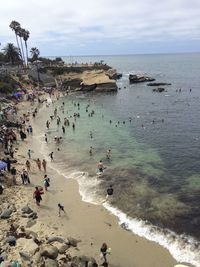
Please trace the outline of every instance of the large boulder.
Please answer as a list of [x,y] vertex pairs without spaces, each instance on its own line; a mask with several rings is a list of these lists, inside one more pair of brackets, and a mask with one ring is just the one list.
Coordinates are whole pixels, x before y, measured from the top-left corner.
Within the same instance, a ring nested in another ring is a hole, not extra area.
[[68,241],[65,241],[63,238],[59,237],[49,237],[47,241],[47,243],[57,242],[62,243],[66,243],[67,245]]
[[146,82],[155,81],[155,80],[154,78],[143,75],[131,74],[130,73],[129,78],[130,83],[137,83]]
[[40,255],[43,256],[44,256],[51,259],[56,259],[58,255],[58,248],[54,246],[47,244],[49,245],[45,245],[41,246],[40,251]]
[[47,258],[46,260],[45,258],[45,267],[58,267],[59,265],[57,261],[52,259]]
[[23,214],[30,214],[34,211],[27,205],[25,206],[21,209],[21,210]]
[[165,91],[165,88],[158,87],[160,88],[155,88],[151,90],[154,92],[159,92],[160,93]]
[[106,75],[111,79],[112,79],[116,80],[121,78],[122,76],[122,74],[117,72],[117,70],[115,69],[108,69],[110,70],[106,71]]
[[70,237],[66,238],[68,239],[68,245],[75,247],[77,247],[77,244],[82,241],[80,240],[78,240],[74,238]]
[[12,209],[7,209],[3,211],[0,216],[1,219],[6,219],[10,218],[10,217],[12,213]]

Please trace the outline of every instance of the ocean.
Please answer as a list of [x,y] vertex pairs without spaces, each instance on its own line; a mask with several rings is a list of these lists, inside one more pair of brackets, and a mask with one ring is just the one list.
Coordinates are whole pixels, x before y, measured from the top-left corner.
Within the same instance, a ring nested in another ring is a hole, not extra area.
[[[63,57],[64,62],[71,63],[76,61],[80,63],[98,62],[102,60],[123,74],[122,78],[117,81],[119,89],[117,93],[95,93],[75,94],[60,98],[48,111],[41,113],[41,121],[45,121],[57,106],[62,125],[65,116],[69,119],[70,124],[63,135],[61,127],[56,125],[56,121],[52,122],[47,138],[53,140],[55,136],[63,136],[62,141],[60,145],[51,142],[48,147],[43,143],[41,147],[46,153],[51,150],[55,152],[55,162],[52,166],[67,178],[73,178],[78,181],[81,195],[84,201],[103,205],[111,212],[117,216],[122,227],[135,233],[157,242],[168,249],[175,258],[180,261],[190,262],[196,266],[200,266],[200,208],[200,128],[199,124],[200,116],[200,54],[165,54],[161,55],[98,56],[88,57]],[[130,73],[145,74],[155,78],[157,82],[164,82],[171,83],[171,86],[166,86],[166,92],[160,93],[153,92],[145,83],[137,84],[130,84],[128,77]],[[113,185],[114,194],[110,202],[104,202],[106,190],[109,185]],[[97,164],[101,159],[106,167],[104,175],[97,175]],[[111,159],[107,160],[106,153],[107,149],[111,149]],[[73,113],[79,113],[81,117],[74,120]],[[94,154],[89,155],[89,150],[92,145]],[[64,113],[60,108],[64,101]],[[89,116],[92,110],[94,111],[94,116]],[[75,121],[75,131],[71,128]]]

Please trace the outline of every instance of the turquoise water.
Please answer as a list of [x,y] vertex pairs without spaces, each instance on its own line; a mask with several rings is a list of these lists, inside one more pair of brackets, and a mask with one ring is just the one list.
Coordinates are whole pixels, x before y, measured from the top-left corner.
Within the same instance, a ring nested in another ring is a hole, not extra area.
[[[200,240],[200,211],[199,207],[200,201],[200,136],[199,132],[200,106],[200,54],[181,54],[177,55],[150,55],[103,57],[93,57],[73,58],[79,62],[93,62],[103,60],[123,73],[123,78],[117,82],[121,90],[114,94],[89,94],[68,96],[61,99],[50,109],[52,113],[55,106],[60,107],[64,100],[65,106],[64,115],[61,110],[58,112],[62,122],[64,117],[68,117],[71,124],[74,120],[73,114],[79,112],[81,117],[75,120],[75,132],[71,126],[67,127],[64,136],[60,127],[56,127],[56,121],[52,122],[51,128],[56,131],[48,134],[52,141],[55,135],[64,137],[59,146],[52,142],[50,146],[55,152],[56,162],[63,173],[76,171],[81,188],[86,199],[95,198],[99,200],[105,197],[107,187],[112,184],[114,188],[114,195],[111,204],[132,218],[141,219],[162,229],[168,229],[182,235],[193,236],[196,240]],[[157,81],[173,83],[164,93],[153,93],[152,88],[142,84],[129,84],[128,77],[129,73],[145,73],[156,78]],[[99,160],[103,161],[107,168],[104,174],[100,176],[96,176],[96,167]],[[107,148],[112,150],[111,161],[107,160],[106,155]],[[92,157],[88,154],[90,146],[94,148]],[[92,110],[96,111],[93,117],[87,116]],[[88,104],[91,104],[87,112],[85,111]],[[93,134],[93,139],[90,138],[90,130]],[[80,111],[76,104],[80,102]],[[65,57],[66,62],[72,59]],[[80,175],[79,170],[85,174]],[[58,146],[61,151],[56,151]],[[181,88],[181,92],[176,90]]]

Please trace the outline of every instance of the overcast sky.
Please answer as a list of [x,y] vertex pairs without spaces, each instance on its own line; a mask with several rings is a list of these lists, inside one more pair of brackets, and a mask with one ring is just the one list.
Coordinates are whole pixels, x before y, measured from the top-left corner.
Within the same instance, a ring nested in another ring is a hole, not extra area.
[[39,48],[42,55],[95,55],[118,54],[153,53],[184,52],[200,52],[200,0],[5,0],[1,0],[0,11],[0,35],[1,49],[6,42],[15,42],[15,38],[14,34],[9,27],[10,22],[13,20],[20,22],[22,27],[27,28],[30,32],[29,46],[35,46]]

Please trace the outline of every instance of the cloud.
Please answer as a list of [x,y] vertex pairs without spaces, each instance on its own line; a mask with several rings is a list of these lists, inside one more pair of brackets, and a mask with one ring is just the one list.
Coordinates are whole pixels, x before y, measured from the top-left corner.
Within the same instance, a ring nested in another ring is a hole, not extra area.
[[137,42],[156,42],[166,43],[175,41],[186,42],[190,45],[190,40],[199,40],[200,32],[200,0],[165,0],[161,1],[155,0],[77,0],[72,1],[66,0],[8,0],[1,3],[1,21],[0,26],[1,38],[0,42],[14,41],[14,35],[9,28],[9,24],[12,20],[16,20],[20,22],[22,26],[30,30],[30,45],[41,47],[43,52],[48,51],[47,54],[64,52],[66,49],[70,52],[74,53],[78,47],[84,47],[93,42],[94,49],[97,43],[107,46],[114,43],[124,44]]

